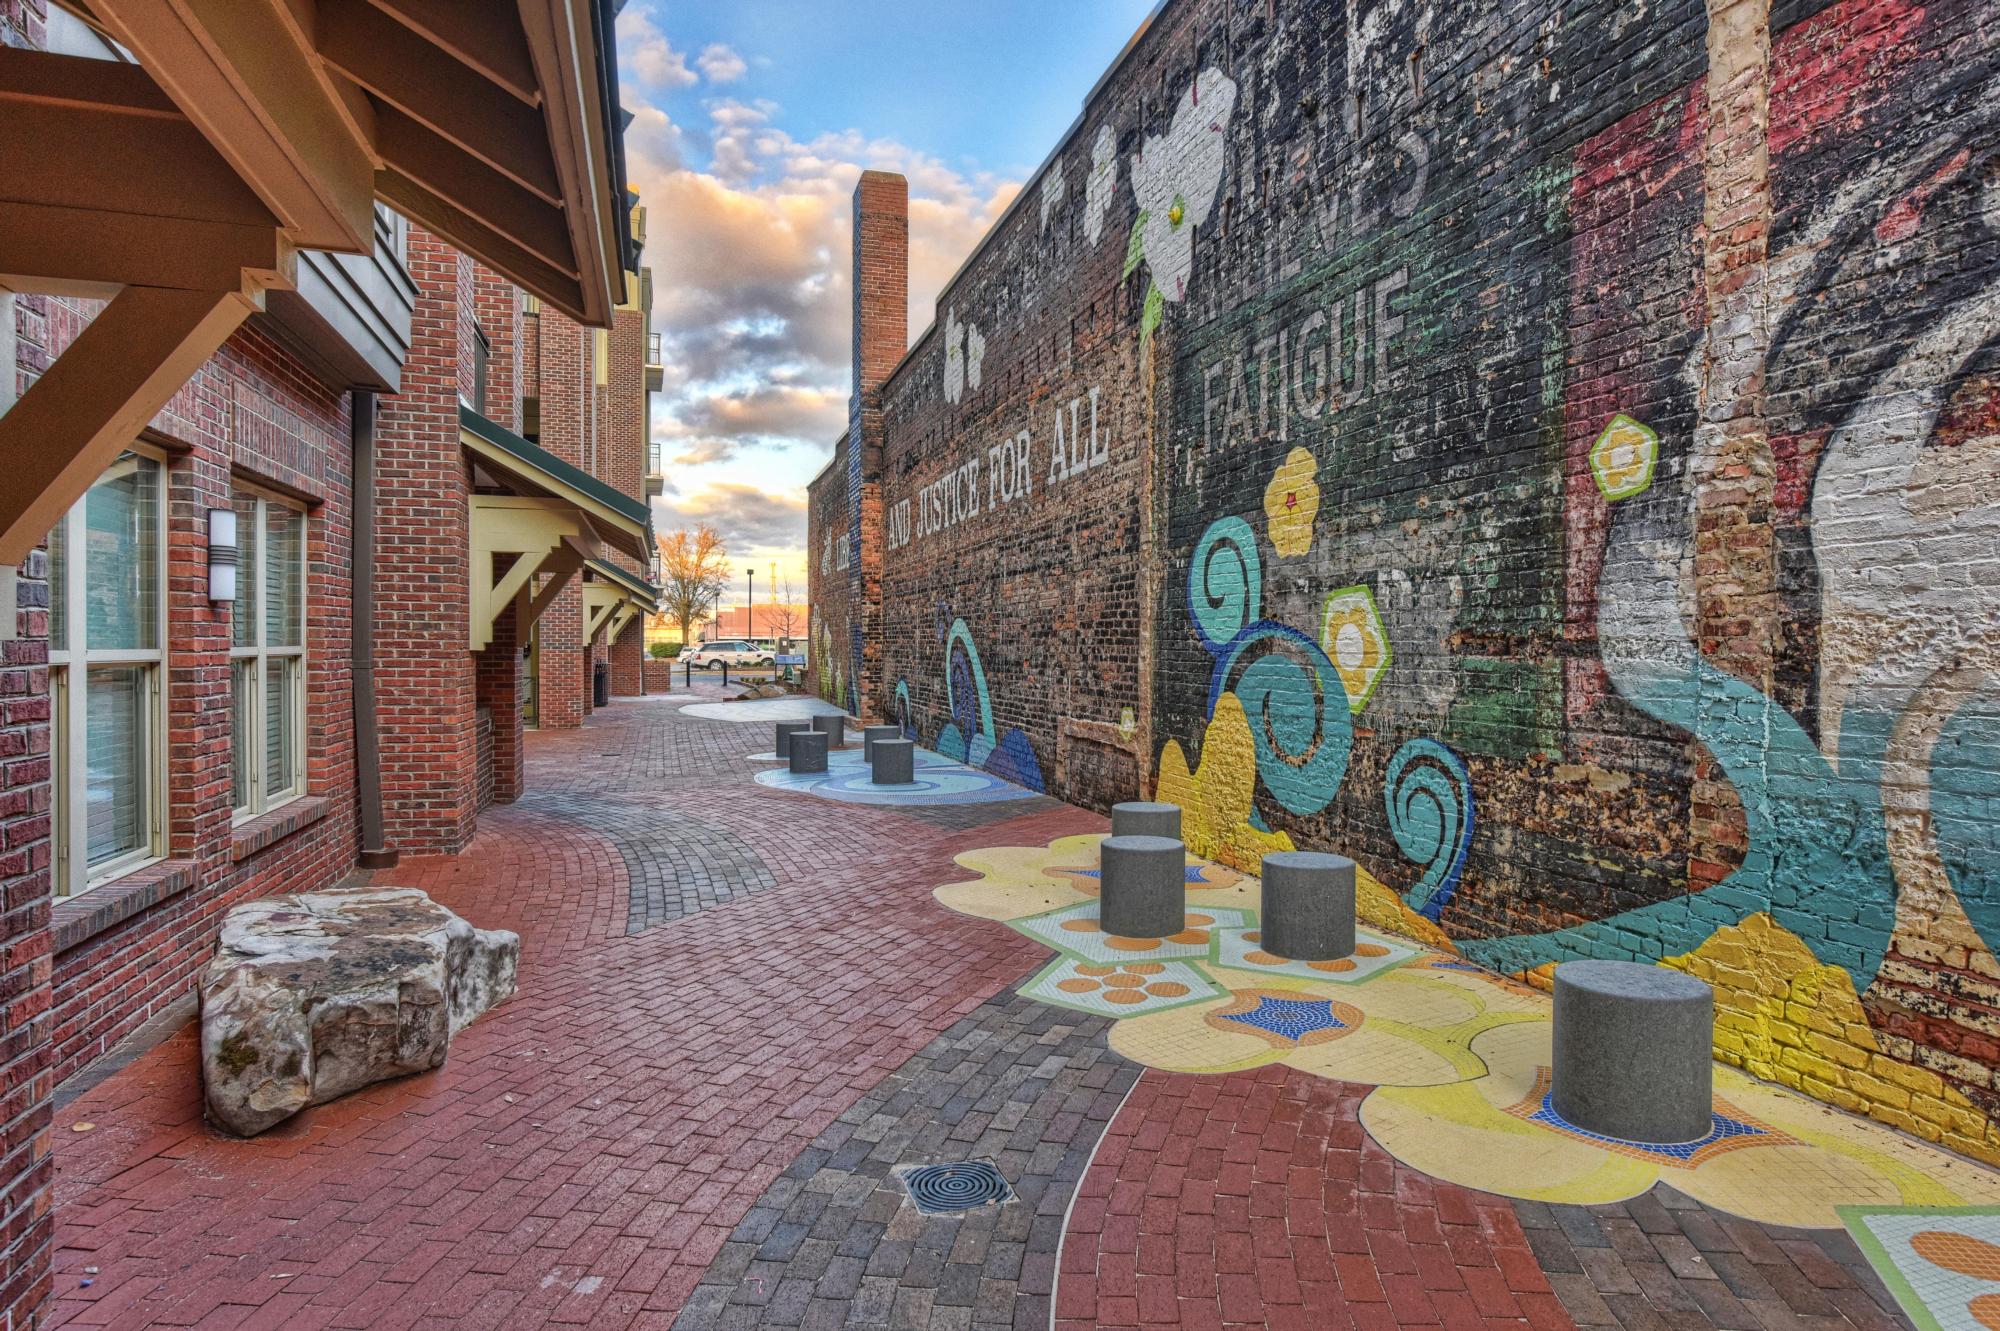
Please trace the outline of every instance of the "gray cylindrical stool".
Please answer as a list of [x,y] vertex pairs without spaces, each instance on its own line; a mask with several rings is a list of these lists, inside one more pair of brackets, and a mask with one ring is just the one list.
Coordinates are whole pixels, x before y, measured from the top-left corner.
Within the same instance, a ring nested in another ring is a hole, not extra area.
[[1146,802],[1122,802],[1114,805],[1112,811],[1112,836],[1147,836],[1181,839],[1181,806],[1168,803]]
[[790,754],[789,742],[791,735],[811,729],[811,721],[799,720],[775,722],[775,753],[780,758],[788,758]]
[[875,725],[863,727],[864,760],[873,762],[875,744],[882,739],[902,739],[899,727],[892,725]]
[[1287,960],[1326,961],[1347,957],[1354,952],[1356,939],[1355,863],[1349,858],[1331,854],[1294,851],[1265,854],[1262,861],[1262,901],[1259,948]]
[[1672,1144],[1699,1140],[1711,1132],[1712,1092],[1713,992],[1708,984],[1681,972],[1633,962],[1584,960],[1561,963],[1554,972],[1552,1106],[1561,1119],[1583,1130],[1629,1141]]
[[801,729],[790,736],[789,769],[792,774],[824,773],[828,770],[827,757],[829,736],[823,732]]
[[871,768],[871,783],[879,785],[910,784],[914,779],[914,744],[909,740],[897,738],[883,738],[874,741]]
[[829,735],[829,746],[833,748],[843,747],[846,716],[839,714],[822,714],[814,718],[811,729]]
[[1147,836],[1112,836],[1101,842],[1100,925],[1105,933],[1128,938],[1161,938],[1180,933],[1185,927],[1185,847],[1179,839]]

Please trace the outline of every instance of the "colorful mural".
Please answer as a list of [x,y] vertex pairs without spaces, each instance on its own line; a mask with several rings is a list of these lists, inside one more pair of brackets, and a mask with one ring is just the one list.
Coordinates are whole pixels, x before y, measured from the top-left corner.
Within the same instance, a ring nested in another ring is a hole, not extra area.
[[[1806,1098],[1721,1068],[1709,1134],[1699,1141],[1668,1146],[1623,1141],[1584,1131],[1564,1121],[1550,1105],[1550,1003],[1543,993],[1442,953],[1363,930],[1353,956],[1324,962],[1288,962],[1258,948],[1259,880],[1190,856],[1183,931],[1162,939],[1107,936],[1097,925],[1096,836],[1073,836],[1039,847],[994,847],[963,854],[957,862],[978,876],[936,888],[938,901],[963,913],[999,921],[1054,951],[1054,960],[1020,986],[1029,998],[1114,1019],[1109,1046],[1134,1061],[1170,1071],[1213,1074],[1278,1063],[1318,1076],[1373,1087],[1359,1113],[1371,1136],[1397,1158],[1434,1177],[1522,1199],[1598,1205],[1633,1198],[1662,1180],[1712,1206],[1770,1224],[1837,1227],[1840,1206],[1862,1199],[1889,1205],[1947,1207],[2000,1200],[2000,1176],[1879,1126],[1833,1114]],[[1356,885],[1368,897],[1384,891],[1363,872]]]
[[[1363,866],[1369,924],[1537,984],[1565,957],[1629,957],[1686,969],[1717,986],[1719,1059],[1968,1155],[2000,1163],[2000,530],[2000,56],[1973,0],[1827,0],[1729,11],[1769,25],[1771,44],[1698,41],[1710,17],[1700,0],[1619,9],[1615,73],[1600,35],[1613,8],[1589,1],[1546,17],[1531,60],[1490,22],[1435,23],[1424,6],[1381,6],[1356,25],[1243,13],[1219,38],[1195,4],[1165,5],[1014,211],[939,298],[939,330],[883,390],[882,505],[913,514],[882,573],[883,679],[905,731],[992,775],[1098,806],[1143,792],[1181,805],[1188,849],[1244,873],[1272,849],[1335,848]],[[1141,993],[1099,1004],[1178,1022],[1207,990],[1182,973],[1073,970],[1047,978],[1051,993]],[[1529,1058],[1456,1105],[1473,1142],[1535,1120]],[[1244,1000],[1226,1030],[1261,1043],[1290,1021],[1346,1019]],[[1577,1169],[1625,1176],[1645,1162],[1576,1154]],[[1733,1122],[1768,1121],[1748,1091],[1729,1093]],[[1734,1146],[1707,1152],[1701,1169],[1733,1169]],[[1712,106],[1711,79],[1743,92]]]

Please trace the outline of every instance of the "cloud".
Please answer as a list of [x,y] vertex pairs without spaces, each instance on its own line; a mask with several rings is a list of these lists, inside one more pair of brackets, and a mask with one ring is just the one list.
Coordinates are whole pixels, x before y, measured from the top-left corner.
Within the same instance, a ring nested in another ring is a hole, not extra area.
[[660,5],[633,0],[618,20],[622,57],[633,73],[627,96],[637,117],[627,138],[628,170],[647,210],[647,261],[654,274],[653,329],[662,336],[663,390],[655,395],[651,437],[660,444],[672,493],[657,503],[661,530],[707,519],[731,536],[732,548],[803,565],[804,488],[846,426],[851,334],[851,194],[865,168],[900,172],[910,181],[911,302],[907,333],[913,338],[932,322],[936,294],[1016,195],[1018,182],[959,168],[894,140],[850,130],[794,134],[779,103],[722,89],[742,81],[760,62],[717,43],[690,60],[672,45],[658,20]]
[[685,53],[675,49],[645,8],[636,6],[625,9],[616,20],[616,35],[621,64],[640,87],[656,90],[671,90],[692,87],[700,77],[688,67]]
[[788,555],[803,548],[806,534],[806,502],[802,493],[775,493],[755,486],[738,483],[713,484],[677,502],[655,499],[656,530],[666,532],[707,522],[722,535],[732,558],[740,561],[753,556]]
[[702,73],[711,83],[728,83],[743,77],[748,67],[743,57],[726,44],[712,43],[705,47],[696,62]]

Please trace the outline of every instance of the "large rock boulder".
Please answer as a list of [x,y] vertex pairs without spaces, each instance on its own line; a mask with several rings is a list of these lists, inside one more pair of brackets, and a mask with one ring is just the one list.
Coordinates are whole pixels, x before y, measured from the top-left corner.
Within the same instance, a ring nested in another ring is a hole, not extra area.
[[456,1032],[514,991],[520,939],[511,931],[478,929],[416,888],[339,888],[256,900],[233,908],[225,919],[216,955],[201,979],[203,1076],[210,1119],[238,1135],[253,1136],[312,1104],[324,1103],[368,1084],[439,1067]]

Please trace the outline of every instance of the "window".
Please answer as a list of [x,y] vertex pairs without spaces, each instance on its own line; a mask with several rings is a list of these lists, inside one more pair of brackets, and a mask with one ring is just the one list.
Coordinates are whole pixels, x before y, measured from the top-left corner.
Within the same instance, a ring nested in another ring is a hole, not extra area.
[[161,682],[164,596],[164,466],[158,458],[134,451],[123,454],[49,534],[50,630],[55,896],[66,899],[159,857],[162,845],[163,763]]
[[303,736],[304,732],[305,514],[283,501],[240,489],[232,497],[238,520],[240,567],[238,599],[235,603],[231,668],[232,765],[233,805],[238,820],[260,814],[304,793]]
[[482,416],[487,415],[487,391],[491,345],[490,340],[481,327],[475,325],[473,332],[473,399],[471,403],[472,410]]

